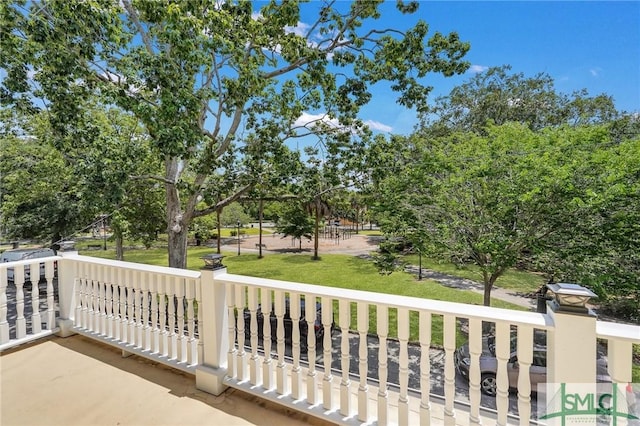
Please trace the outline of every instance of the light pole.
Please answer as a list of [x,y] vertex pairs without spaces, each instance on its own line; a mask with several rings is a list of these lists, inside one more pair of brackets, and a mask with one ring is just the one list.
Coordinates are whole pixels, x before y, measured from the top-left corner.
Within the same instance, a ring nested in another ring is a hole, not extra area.
[[240,222],[241,221],[237,220],[237,255],[240,256]]
[[107,246],[106,227],[106,215],[102,214],[104,215],[101,215],[102,222],[103,236],[103,242],[104,242],[103,246],[103,250],[107,251]]

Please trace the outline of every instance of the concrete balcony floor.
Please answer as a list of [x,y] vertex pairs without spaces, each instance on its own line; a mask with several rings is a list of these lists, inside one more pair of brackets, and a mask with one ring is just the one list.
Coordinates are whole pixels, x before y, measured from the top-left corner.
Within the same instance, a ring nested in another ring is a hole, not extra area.
[[0,358],[0,424],[4,426],[21,425],[71,426],[114,425],[181,425],[326,425],[330,424],[312,416],[297,412],[234,389],[229,389],[218,397],[196,389],[194,376],[164,366],[137,356],[123,358],[118,349],[76,335],[68,338],[51,337],[4,352]]

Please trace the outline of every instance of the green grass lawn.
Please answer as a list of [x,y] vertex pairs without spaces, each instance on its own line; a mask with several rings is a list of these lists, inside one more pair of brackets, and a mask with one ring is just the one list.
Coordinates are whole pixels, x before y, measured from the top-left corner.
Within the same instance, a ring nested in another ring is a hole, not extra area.
[[378,230],[370,230],[365,227],[365,229],[360,229],[358,232],[359,235],[374,236],[383,236],[382,232]]
[[[508,269],[497,281],[495,286],[524,293],[534,292],[545,283],[544,277],[538,274],[514,269]],[[460,267],[451,263],[442,262],[435,260],[422,257],[422,267],[428,269],[471,280],[481,283],[483,282],[482,273],[478,267],[474,265],[468,265]],[[419,256],[416,254],[412,254],[401,257],[403,261],[409,264],[415,265],[419,265]]]

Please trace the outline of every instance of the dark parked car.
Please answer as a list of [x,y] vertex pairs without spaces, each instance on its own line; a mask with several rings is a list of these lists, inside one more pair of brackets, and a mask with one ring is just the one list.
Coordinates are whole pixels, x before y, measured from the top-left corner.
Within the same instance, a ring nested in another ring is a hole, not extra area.
[[[480,356],[481,392],[494,397],[497,391],[496,373],[498,364],[495,351],[495,336],[485,336],[482,340],[482,352]],[[539,383],[546,383],[547,371],[546,365],[547,355],[546,332],[537,329],[534,333],[533,359],[529,372],[532,392],[535,392]],[[516,337],[512,335],[510,345],[510,357],[507,363],[508,382],[510,388],[517,388],[519,365],[516,352],[517,342]],[[470,357],[468,342],[455,350],[454,359],[456,369],[464,378],[469,379]],[[597,362],[597,381],[601,383],[610,383],[611,379],[608,372],[607,358],[598,350]]]
[[[308,340],[308,323],[306,320],[305,300],[303,298],[300,302],[300,317],[299,321],[300,343],[303,349],[306,349]],[[287,297],[285,301],[285,311],[283,321],[285,342],[289,344],[292,342],[293,328],[293,323],[290,312],[290,301]],[[322,307],[319,301],[316,305],[316,317],[313,330],[317,343],[322,344],[322,342],[325,332],[322,322]],[[258,338],[263,340],[264,330],[264,315],[259,305],[256,312],[258,328]],[[274,310],[272,309],[269,316],[271,327],[271,340],[276,342],[277,336],[277,318]],[[248,308],[244,308],[244,317],[245,337],[250,339],[251,331],[251,314]],[[331,329],[332,334],[335,328],[335,324],[332,320]]]

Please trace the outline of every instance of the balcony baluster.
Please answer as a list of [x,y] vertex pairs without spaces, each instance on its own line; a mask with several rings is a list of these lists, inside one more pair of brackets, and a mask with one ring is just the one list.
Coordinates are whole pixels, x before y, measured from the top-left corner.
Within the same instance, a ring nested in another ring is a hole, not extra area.
[[327,297],[323,297],[321,301],[322,311],[322,327],[324,328],[323,343],[323,363],[324,367],[323,384],[323,408],[326,410],[333,410],[332,385],[333,378],[330,366],[332,365],[332,334],[333,312],[333,300]]
[[276,390],[279,395],[289,395],[289,388],[286,369],[287,365],[285,361],[285,339],[284,324],[285,302],[285,293],[281,290],[274,290],[274,308],[276,319],[276,328],[277,350],[278,360],[276,368]]
[[531,394],[530,369],[533,359],[533,327],[525,325],[519,325],[517,335],[517,360],[519,373],[518,376],[518,412],[521,420],[520,424],[524,426],[529,424],[528,420],[531,415]]
[[236,355],[237,379],[241,382],[248,380],[248,371],[247,354],[245,348],[245,325],[243,317],[244,309],[246,306],[246,287],[239,285],[235,287],[235,298],[236,304],[235,306],[237,315],[236,322],[237,331],[238,349]]
[[377,399],[377,410],[378,424],[382,426],[389,424],[389,415],[388,411],[389,397],[387,382],[388,378],[388,352],[387,341],[389,326],[388,307],[383,305],[377,305],[377,330],[379,342],[378,358],[379,360],[378,365],[379,385]]
[[[194,305],[194,302],[196,294],[196,282],[192,279],[186,279],[186,291],[185,293],[187,309],[187,330],[188,334],[187,339],[187,365],[197,365],[199,361],[197,349],[197,338],[195,332],[196,317]],[[153,306],[152,304],[152,321],[154,321]]]
[[340,386],[340,413],[346,417],[350,417],[352,412],[350,390],[351,383],[349,374],[350,360],[349,330],[351,321],[351,303],[345,299],[339,299],[339,324],[341,331],[341,366],[342,374]]
[[177,345],[176,360],[180,363],[186,363],[187,359],[187,339],[185,335],[185,279],[181,278],[176,278],[175,285],[175,292],[177,312]]
[[47,285],[46,286],[46,320],[45,318],[46,325],[47,330],[53,330],[55,326],[55,317],[54,294],[54,290],[53,281],[55,273],[53,261],[49,261],[45,263],[45,277]]
[[151,307],[150,326],[151,330],[150,335],[150,352],[154,354],[160,353],[160,347],[161,329],[159,313],[159,300],[160,296],[158,291],[161,277],[157,274],[151,275],[150,290],[150,301]]
[[151,344],[150,303],[150,281],[151,275],[143,272],[140,276],[140,283],[142,295],[142,307],[141,326],[142,340],[140,348],[145,351],[151,351]]
[[455,425],[455,412],[454,408],[455,388],[455,377],[454,354],[456,347],[456,316],[449,314],[444,314],[443,340],[445,352],[444,381],[444,390],[445,402],[444,406],[445,426]]
[[274,361],[272,355],[271,313],[272,309],[272,291],[266,288],[261,288],[261,303],[263,318],[263,336],[264,354],[262,370],[263,376],[262,382],[264,390],[269,391],[274,389]]
[[0,344],[5,344],[9,342],[10,338],[10,329],[9,324],[7,318],[8,313],[8,309],[7,286],[8,288],[7,269],[3,267],[0,271]]
[[421,351],[420,368],[420,390],[421,394],[420,411],[420,418],[421,424],[430,424],[431,414],[431,406],[429,398],[431,385],[430,380],[431,363],[430,360],[431,333],[432,322],[430,313],[425,311],[420,311],[419,316],[419,338]]
[[292,293],[289,297],[289,311],[292,330],[291,329],[293,363],[291,373],[291,389],[293,400],[299,400],[304,398],[304,395],[302,387],[302,371],[300,365],[300,356],[301,352],[300,337],[300,295]]
[[229,343],[227,355],[227,376],[231,378],[237,378],[236,358],[238,350],[241,345],[239,339],[237,339],[235,307],[235,293],[233,284],[229,283],[226,283],[227,307],[228,333],[228,341]]
[[169,332],[167,328],[168,326],[168,301],[167,288],[168,284],[167,281],[168,277],[163,276],[159,283],[159,295],[158,299],[159,305],[160,334],[160,348],[159,352],[161,356],[168,357],[169,353]]
[[496,395],[497,421],[497,426],[506,426],[509,406],[509,383],[507,369],[507,365],[510,355],[510,327],[508,323],[502,322],[496,322],[496,348],[497,368],[496,379],[497,391]]
[[305,313],[307,324],[307,355],[309,366],[308,364],[307,381],[307,402],[313,406],[318,404],[319,395],[318,392],[318,374],[316,370],[316,352],[315,323],[317,318],[316,305],[316,297],[311,294],[306,294]]
[[404,308],[397,309],[397,325],[399,345],[399,383],[400,389],[398,397],[398,424],[408,424],[409,420],[408,389],[409,365],[408,354],[409,324],[409,310]]
[[[359,336],[359,371],[360,379],[358,389],[358,420],[365,422],[369,422],[368,397],[368,386],[367,382],[368,370],[368,347],[369,311],[369,304],[360,302],[357,305],[357,328]],[[402,348],[401,350],[401,366],[402,364]]]
[[114,308],[113,297],[115,293],[114,285],[114,281],[112,278],[115,273],[115,269],[112,267],[108,267],[105,279],[106,279],[106,292],[105,296],[106,308],[106,320],[107,324],[106,329],[106,334],[109,339],[113,339],[115,337],[114,324]]
[[40,276],[40,262],[33,262],[29,265],[31,273],[31,281],[32,285],[31,289],[31,295],[32,311],[31,320],[32,334],[37,334],[42,331],[41,327],[42,321],[41,322],[40,307],[39,280]]
[[[144,292],[141,286],[142,284],[141,279],[144,274],[139,271],[134,271],[132,283],[134,287],[135,323],[135,332],[136,340],[134,346],[141,349],[145,348],[143,338],[144,334],[143,325],[144,327],[143,308],[143,294]],[[177,352],[174,352],[174,357]]]
[[19,339],[26,337],[26,319],[24,316],[25,301],[24,288],[25,279],[24,275],[24,266],[14,268],[14,283],[16,287],[16,338]]
[[[249,358],[249,371],[250,383],[254,386],[258,386],[261,384],[260,369],[260,365],[258,353],[258,323],[257,319],[258,291],[258,287],[252,287],[248,289],[248,308],[250,316],[250,336],[251,354]],[[240,313],[238,316],[240,322]],[[244,324],[244,317],[242,321]]]
[[470,357],[469,386],[470,411],[469,416],[470,424],[480,424],[480,383],[481,379],[480,364],[480,356],[482,352],[482,321],[476,318],[469,319],[469,347]]

